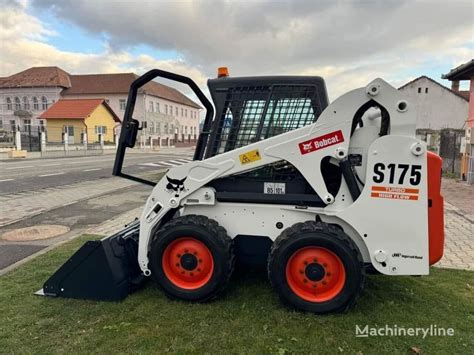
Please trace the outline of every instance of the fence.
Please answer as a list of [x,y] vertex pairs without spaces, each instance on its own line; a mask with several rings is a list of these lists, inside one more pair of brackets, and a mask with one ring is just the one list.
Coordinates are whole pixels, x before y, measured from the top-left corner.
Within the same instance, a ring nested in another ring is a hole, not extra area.
[[[0,148],[9,149],[18,149],[25,150],[29,152],[40,152],[41,156],[48,157],[71,156],[77,156],[100,155],[107,149],[115,149],[115,135],[106,136],[104,132],[101,131],[91,135],[87,134],[87,130],[77,132],[72,126],[65,129],[59,128],[47,128],[40,126],[24,126],[24,127],[8,131],[0,132]],[[105,138],[108,138],[106,142]]]
[[417,137],[427,142],[428,149],[440,155],[443,159],[443,171],[456,174],[460,174],[461,170],[462,156],[461,151],[461,140],[464,135],[464,130],[452,129],[447,128],[447,129],[436,130],[426,129],[417,129]]
[[461,165],[462,155],[460,150],[461,146],[461,140],[465,134],[464,130],[446,129],[442,129],[439,134],[439,154],[443,159],[443,171],[459,174],[461,170]]

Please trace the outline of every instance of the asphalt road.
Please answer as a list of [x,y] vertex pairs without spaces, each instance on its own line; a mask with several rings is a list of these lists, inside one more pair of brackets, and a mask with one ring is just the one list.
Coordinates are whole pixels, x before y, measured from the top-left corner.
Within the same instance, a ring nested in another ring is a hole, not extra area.
[[[12,161],[0,162],[0,195],[3,195],[47,188],[67,185],[79,182],[111,177],[113,164],[115,159],[115,154],[107,155],[80,157],[71,157],[48,159],[30,159],[18,161]],[[190,152],[179,151],[175,154],[164,154],[136,153],[130,154],[125,158],[123,171],[132,175],[136,175],[161,169],[183,164],[190,159]]]

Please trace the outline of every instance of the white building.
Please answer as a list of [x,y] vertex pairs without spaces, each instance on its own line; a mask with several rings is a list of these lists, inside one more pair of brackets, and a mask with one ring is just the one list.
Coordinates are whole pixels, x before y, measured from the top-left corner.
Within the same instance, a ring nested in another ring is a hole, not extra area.
[[416,126],[417,130],[439,130],[444,128],[463,129],[466,119],[468,113],[469,103],[463,92],[456,92],[446,87],[432,79],[426,76],[420,76],[399,88],[406,96],[408,102],[417,106],[417,122]]
[[31,68],[19,73],[4,78],[0,78],[0,129],[12,131],[30,126],[44,125],[44,121],[36,119],[55,102],[61,97],[61,92],[66,88],[70,87],[70,80],[68,74],[59,68],[55,67],[43,67],[39,68]]
[[[29,125],[34,126],[46,124],[37,118],[53,103],[60,98],[98,98],[105,99],[109,105],[119,117],[123,118],[127,98],[130,85],[138,76],[132,73],[77,75],[72,75],[57,67],[34,67],[8,77],[0,78],[0,129],[8,130],[23,129]],[[139,90],[133,117],[144,123],[140,139],[145,142],[153,140],[154,144],[168,144],[172,142],[179,142],[194,143],[199,133],[199,113],[201,107],[182,93],[175,89],[153,81],[148,83]]]

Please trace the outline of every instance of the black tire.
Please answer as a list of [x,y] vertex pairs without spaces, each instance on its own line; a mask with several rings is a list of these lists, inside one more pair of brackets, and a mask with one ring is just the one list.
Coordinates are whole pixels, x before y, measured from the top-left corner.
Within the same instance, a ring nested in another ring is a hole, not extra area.
[[[149,257],[152,276],[156,282],[164,291],[169,298],[189,301],[204,302],[214,299],[227,285],[234,267],[234,260],[233,243],[223,227],[219,226],[217,222],[204,216],[196,215],[187,215],[172,219],[157,231],[151,245],[151,251]],[[177,284],[182,281],[179,277],[178,268],[184,274],[188,275],[197,274],[202,261],[197,251],[193,252],[188,250],[182,255],[176,253],[176,266],[170,262],[174,256],[171,251],[180,249],[181,243],[173,250],[173,246],[188,238],[205,246],[208,251],[208,256],[212,254],[213,270],[209,274],[209,280],[200,280],[205,283],[190,289]],[[168,261],[166,265],[163,258]]]
[[[365,277],[362,258],[359,249],[351,239],[339,228],[320,222],[309,221],[302,223],[298,223],[286,229],[274,242],[268,260],[268,275],[273,288],[277,291],[281,299],[285,304],[297,309],[318,314],[345,312],[354,305],[357,297],[363,288]],[[317,257],[309,265],[305,258],[295,259],[297,255],[303,255],[308,249],[321,251],[330,257],[336,256],[335,260],[338,282],[334,284],[332,278],[337,276],[330,273],[327,263],[323,266],[317,262]],[[334,289],[327,292],[318,300],[317,292],[331,286],[335,284]],[[311,292],[304,287],[314,287],[314,296],[310,295]],[[305,260],[304,264],[295,264],[295,260]],[[331,298],[324,299],[328,293]],[[291,278],[291,287],[287,278]],[[296,272],[293,266],[298,266]],[[297,279],[295,274],[300,274]],[[303,265],[300,269],[299,265]]]

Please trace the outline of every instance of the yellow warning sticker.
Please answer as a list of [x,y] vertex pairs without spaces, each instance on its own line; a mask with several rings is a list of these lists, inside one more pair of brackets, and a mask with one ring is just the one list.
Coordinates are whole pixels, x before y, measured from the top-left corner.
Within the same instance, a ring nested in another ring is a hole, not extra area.
[[258,149],[256,149],[239,155],[240,161],[242,165],[254,162],[262,159],[259,152]]

